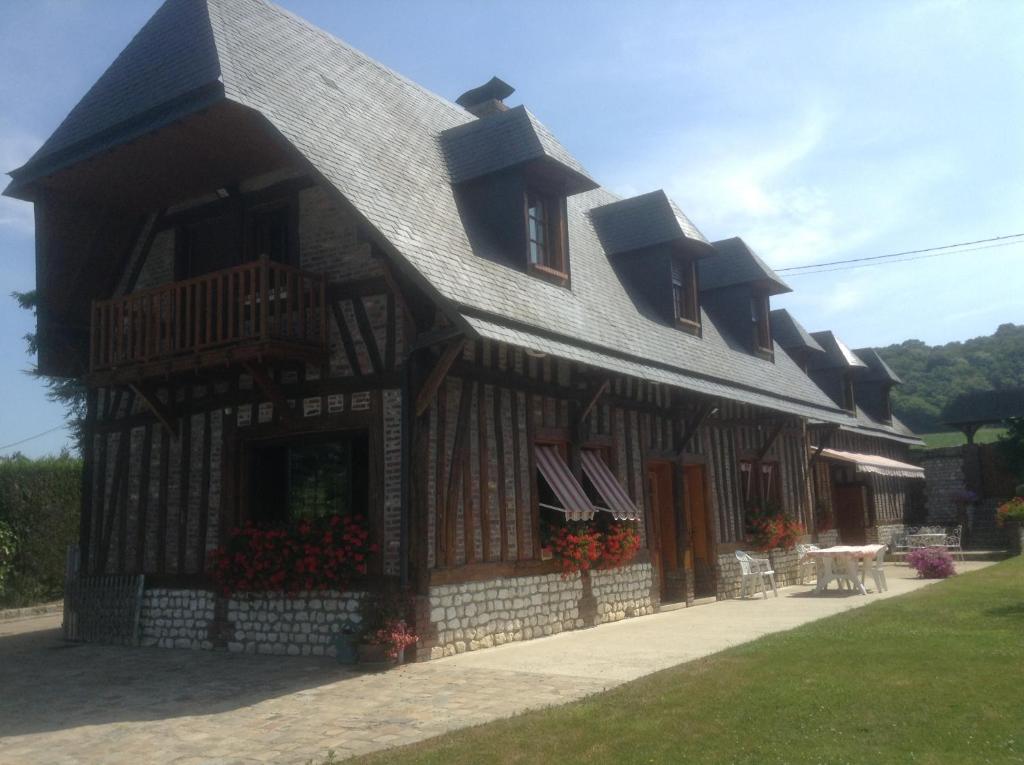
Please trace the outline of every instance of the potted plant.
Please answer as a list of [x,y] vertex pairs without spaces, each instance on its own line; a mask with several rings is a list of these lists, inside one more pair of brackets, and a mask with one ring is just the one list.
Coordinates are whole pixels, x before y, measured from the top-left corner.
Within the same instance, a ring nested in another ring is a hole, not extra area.
[[588,571],[600,558],[603,550],[601,536],[588,522],[570,522],[566,525],[553,530],[551,544],[554,557],[561,562],[563,578],[568,578],[576,572]]
[[356,630],[349,625],[344,625],[334,637],[335,654],[336,660],[339,664],[354,664],[358,661],[357,644],[359,636]]
[[360,664],[383,666],[402,663],[405,649],[416,643],[418,638],[408,625],[408,615],[413,612],[413,602],[409,596],[393,587],[387,587],[379,591],[367,594],[360,600],[361,628],[356,650]]
[[1013,552],[1017,554],[1024,552],[1024,513],[1024,496],[1019,495],[997,507],[996,520],[997,525],[1008,529],[1010,536],[1010,544]]

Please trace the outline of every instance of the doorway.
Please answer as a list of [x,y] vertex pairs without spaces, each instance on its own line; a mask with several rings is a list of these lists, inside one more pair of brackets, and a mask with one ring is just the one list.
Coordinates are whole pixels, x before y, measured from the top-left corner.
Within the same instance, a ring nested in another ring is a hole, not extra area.
[[716,594],[713,530],[707,498],[706,468],[699,464],[683,465],[684,493],[684,509],[688,534],[690,560],[686,568],[693,571],[694,595],[698,598],[710,596]]
[[842,543],[848,545],[863,545],[866,541],[865,521],[866,517],[866,488],[860,484],[844,484],[835,486],[833,492],[837,529]]
[[667,603],[682,601],[686,598],[686,580],[684,562],[680,552],[680,525],[673,491],[672,466],[669,462],[649,462],[647,471],[648,489],[653,515],[657,520],[659,532],[658,552],[660,561],[661,590],[661,601]]

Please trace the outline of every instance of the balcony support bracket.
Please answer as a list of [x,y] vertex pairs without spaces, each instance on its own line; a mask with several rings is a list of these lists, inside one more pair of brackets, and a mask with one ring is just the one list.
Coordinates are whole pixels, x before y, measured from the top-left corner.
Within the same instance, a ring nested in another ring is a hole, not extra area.
[[157,395],[155,388],[145,387],[140,384],[128,384],[130,389],[152,412],[173,438],[177,438],[177,419],[171,406],[163,403]]

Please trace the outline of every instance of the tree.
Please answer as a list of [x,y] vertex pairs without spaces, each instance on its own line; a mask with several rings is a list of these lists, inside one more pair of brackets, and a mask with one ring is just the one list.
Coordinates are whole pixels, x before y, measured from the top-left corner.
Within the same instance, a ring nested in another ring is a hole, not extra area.
[[[36,366],[26,371],[42,381],[47,390],[47,398],[64,406],[66,418],[77,448],[80,454],[84,435],[84,427],[87,403],[87,387],[83,379],[79,377],[68,378],[49,376],[41,373]],[[12,296],[18,303],[21,308],[32,311],[35,317],[38,304],[38,294],[36,290],[25,292],[11,292]],[[29,333],[24,336],[29,357],[35,357],[39,348],[36,333]]]

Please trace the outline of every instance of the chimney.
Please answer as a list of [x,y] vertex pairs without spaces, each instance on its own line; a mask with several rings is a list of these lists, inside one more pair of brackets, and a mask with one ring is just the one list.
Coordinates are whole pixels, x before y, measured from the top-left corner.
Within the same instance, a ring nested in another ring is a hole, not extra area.
[[509,108],[504,103],[504,99],[514,93],[515,89],[497,77],[493,77],[483,85],[467,91],[456,99],[456,103],[479,118],[505,111]]

